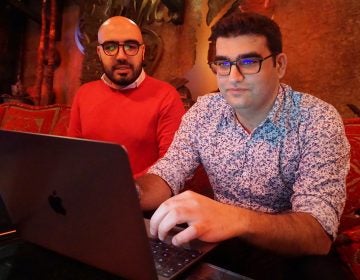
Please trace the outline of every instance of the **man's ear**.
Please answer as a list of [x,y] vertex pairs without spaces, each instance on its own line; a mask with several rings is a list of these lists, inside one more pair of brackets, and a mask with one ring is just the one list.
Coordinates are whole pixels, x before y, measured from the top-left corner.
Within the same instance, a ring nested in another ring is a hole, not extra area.
[[100,51],[101,53],[101,46],[97,46],[97,50],[96,48],[97,52],[97,54],[99,58],[100,62],[102,62],[101,56]]
[[285,53],[281,53],[276,56],[276,68],[278,73],[279,79],[283,78],[286,72],[287,62],[287,57]]
[[143,62],[145,59],[145,55],[146,47],[144,43],[143,48],[142,56]]

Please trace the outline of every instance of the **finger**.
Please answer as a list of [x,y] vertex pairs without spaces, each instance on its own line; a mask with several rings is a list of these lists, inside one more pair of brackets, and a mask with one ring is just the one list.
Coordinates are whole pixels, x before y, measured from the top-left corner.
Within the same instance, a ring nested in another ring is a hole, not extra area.
[[176,207],[177,196],[175,196],[168,199],[159,206],[152,216],[150,220],[150,234],[154,236],[158,236],[158,231],[159,225],[166,215],[170,212],[172,208]]
[[188,227],[174,236],[172,240],[172,244],[176,246],[180,246],[189,242],[194,239],[198,238],[198,232],[195,226],[192,225]]
[[[153,237],[158,235],[158,229],[159,225],[164,218],[168,213],[172,209],[178,206],[179,204],[181,207],[181,202],[183,199],[183,194],[178,194],[168,199],[159,206],[152,216],[150,222],[150,233]],[[180,200],[180,204],[179,203]]]
[[186,217],[188,216],[184,214],[184,211],[178,208],[172,208],[167,214],[161,221],[158,227],[158,238],[161,240],[165,240],[165,239],[168,234],[176,225],[187,222]]
[[150,234],[153,236],[157,236],[158,234],[158,229],[159,225],[168,212],[167,207],[165,204],[166,203],[162,203],[153,214],[150,220]]

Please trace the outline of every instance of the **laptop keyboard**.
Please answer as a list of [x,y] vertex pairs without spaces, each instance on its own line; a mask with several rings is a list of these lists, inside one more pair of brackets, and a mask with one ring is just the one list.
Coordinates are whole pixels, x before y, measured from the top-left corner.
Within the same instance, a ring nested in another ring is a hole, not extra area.
[[200,251],[191,249],[187,249],[182,247],[178,247],[168,244],[156,239],[149,239],[153,256],[154,256],[155,264],[158,275],[166,277],[170,277],[175,274],[184,267],[189,264],[195,259],[199,257],[203,253]]

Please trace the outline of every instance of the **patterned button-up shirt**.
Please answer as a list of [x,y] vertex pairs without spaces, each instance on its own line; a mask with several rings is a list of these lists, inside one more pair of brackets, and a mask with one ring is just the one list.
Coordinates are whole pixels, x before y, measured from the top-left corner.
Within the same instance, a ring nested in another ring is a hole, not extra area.
[[204,166],[214,192],[214,198],[221,202],[268,213],[305,212],[315,217],[327,232],[335,239],[340,217],[344,207],[346,195],[345,182],[349,166],[349,145],[345,135],[342,120],[334,107],[313,96],[295,91],[285,84],[281,84],[275,103],[265,120],[249,134],[236,120],[234,111],[219,92],[199,97],[195,105],[187,112],[167,154],[147,172],[161,176],[170,186],[175,195],[180,192],[186,180],[200,163]]

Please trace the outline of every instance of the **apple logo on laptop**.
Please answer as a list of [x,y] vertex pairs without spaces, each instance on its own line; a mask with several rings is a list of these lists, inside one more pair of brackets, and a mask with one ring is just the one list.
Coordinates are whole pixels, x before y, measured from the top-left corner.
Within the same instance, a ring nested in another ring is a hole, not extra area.
[[56,191],[53,191],[53,192],[48,198],[49,203],[52,209],[57,213],[62,215],[66,215],[66,210],[63,205],[62,200],[58,195],[57,197]]

